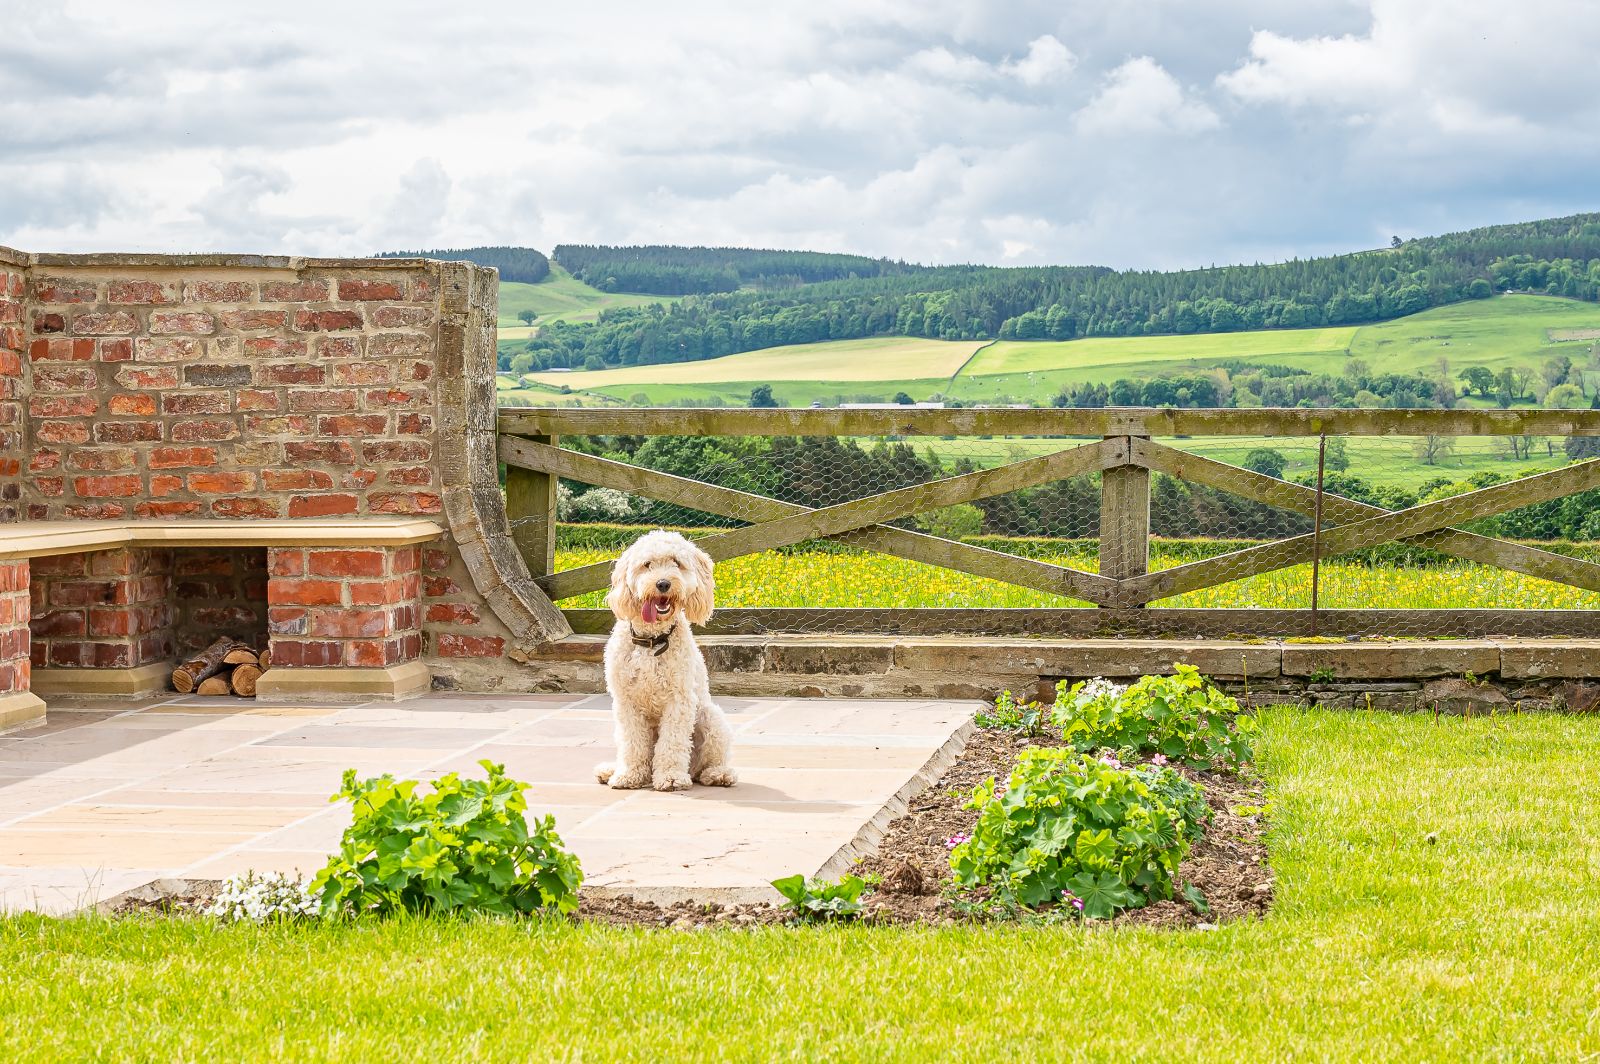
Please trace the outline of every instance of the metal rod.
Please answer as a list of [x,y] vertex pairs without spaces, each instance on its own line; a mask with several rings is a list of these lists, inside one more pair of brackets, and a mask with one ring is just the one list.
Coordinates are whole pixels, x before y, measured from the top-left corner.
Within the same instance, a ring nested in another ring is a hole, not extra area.
[[1325,433],[1319,436],[1318,466],[1314,515],[1313,544],[1310,629],[1313,637],[1318,636],[1319,585],[1321,552],[1320,543],[1323,509],[1326,443],[1327,438]]

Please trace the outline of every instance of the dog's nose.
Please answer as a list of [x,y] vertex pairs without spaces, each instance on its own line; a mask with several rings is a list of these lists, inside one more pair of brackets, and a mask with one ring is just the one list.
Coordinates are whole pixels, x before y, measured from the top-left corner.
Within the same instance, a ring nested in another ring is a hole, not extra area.
[[664,593],[670,590],[672,583],[670,579],[663,578],[658,580],[656,583],[657,590]]

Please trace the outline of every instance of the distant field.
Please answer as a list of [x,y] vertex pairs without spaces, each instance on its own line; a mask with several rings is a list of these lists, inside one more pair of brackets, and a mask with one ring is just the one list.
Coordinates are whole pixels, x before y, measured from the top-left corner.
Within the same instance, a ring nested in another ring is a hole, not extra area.
[[[595,391],[615,401],[659,403],[702,401],[742,404],[756,383],[773,383],[779,399],[792,406],[853,400],[887,400],[902,390],[918,401],[942,393],[967,402],[1046,401],[1067,385],[1208,369],[1227,359],[1295,366],[1311,372],[1337,372],[1349,357],[1361,357],[1377,372],[1431,372],[1440,357],[1449,360],[1452,376],[1471,364],[1536,366],[1558,350],[1581,366],[1589,364],[1594,334],[1600,334],[1600,306],[1547,296],[1513,295],[1455,305],[1372,326],[1134,338],[1094,338],[1061,342],[1008,341],[989,344],[886,337],[768,349],[691,363],[537,376],[545,383]],[[502,288],[544,289],[556,280],[538,286],[508,285]],[[502,321],[511,306],[502,298]],[[565,283],[594,292],[567,277]]]
[[516,317],[521,310],[533,310],[537,315],[533,328],[559,321],[593,322],[602,309],[640,306],[671,302],[677,297],[602,292],[579,281],[557,264],[551,263],[549,278],[537,284],[502,282],[499,286],[499,336],[500,340],[527,339],[531,330]]
[[746,394],[755,383],[802,382],[875,383],[889,380],[927,378],[948,379],[976,351],[985,345],[983,341],[953,342],[903,337],[884,337],[826,343],[782,346],[706,360],[605,370],[534,374],[539,382],[615,392],[619,389],[638,386],[722,383],[742,387]]

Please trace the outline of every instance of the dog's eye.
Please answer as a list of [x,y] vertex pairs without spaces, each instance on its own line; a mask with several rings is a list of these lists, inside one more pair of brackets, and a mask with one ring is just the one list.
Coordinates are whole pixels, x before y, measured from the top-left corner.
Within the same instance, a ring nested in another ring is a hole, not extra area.
[[672,561],[675,566],[681,570],[685,570],[687,568],[679,558],[673,557]]

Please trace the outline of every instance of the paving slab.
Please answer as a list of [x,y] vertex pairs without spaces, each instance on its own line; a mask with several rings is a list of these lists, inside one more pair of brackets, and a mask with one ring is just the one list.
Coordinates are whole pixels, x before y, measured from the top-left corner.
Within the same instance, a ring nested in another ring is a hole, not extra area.
[[175,695],[136,702],[76,700],[35,729],[0,737],[0,908],[68,912],[161,879],[217,879],[249,870],[309,875],[322,866],[348,822],[348,809],[329,802],[345,770],[429,779],[449,771],[477,774],[480,759],[504,762],[509,773],[530,783],[530,813],[555,815],[558,830],[580,858],[589,888],[671,901],[683,898],[730,901],[774,898],[769,881],[793,873],[836,875],[877,844],[887,823],[958,755],[980,703],[963,701],[726,698],[742,779],[738,786],[671,793],[611,790],[594,782],[593,766],[613,756],[607,698],[583,694],[529,695],[433,695],[401,703],[273,705]]

